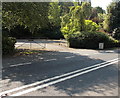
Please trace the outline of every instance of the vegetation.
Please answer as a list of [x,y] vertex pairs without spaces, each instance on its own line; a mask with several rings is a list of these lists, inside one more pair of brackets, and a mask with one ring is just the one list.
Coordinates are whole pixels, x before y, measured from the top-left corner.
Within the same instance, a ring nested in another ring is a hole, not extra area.
[[85,20],[85,27],[84,31],[90,31],[90,32],[99,30],[100,26],[91,20]]
[[104,48],[109,48],[114,47],[118,45],[118,41],[114,39],[113,38],[108,36],[107,34],[100,32],[80,32],[82,33],[72,34],[68,37],[69,47],[77,48],[81,48],[94,49],[98,49],[99,47],[99,43],[104,43]]
[[120,17],[119,19],[120,13],[120,1],[118,2],[114,2],[109,5],[107,9],[107,14],[105,18],[104,25],[104,29],[107,30],[107,31],[112,33],[114,30],[115,29],[119,27],[120,27]]
[[15,42],[16,44],[16,39],[12,37],[2,37],[2,51],[3,55],[10,54],[14,52]]
[[62,31],[65,38],[66,38],[70,35],[68,34],[73,34],[77,32],[78,31],[83,31],[85,22],[84,21],[83,11],[82,11],[80,6],[75,6],[77,7],[71,7],[70,12],[61,18],[62,19],[61,26],[61,31]]
[[[91,7],[91,4],[87,2],[83,2],[82,4],[79,4],[75,2],[40,2],[42,3],[34,2],[3,2],[2,5],[2,30],[4,34],[3,35],[3,53],[5,54],[9,53],[14,50],[15,39],[11,37],[13,37],[17,38],[22,37],[47,37],[53,39],[57,39],[64,38],[69,41],[70,47],[81,48],[98,48],[98,43],[103,42],[104,42],[106,48],[111,47],[117,46],[119,42],[116,40],[120,40],[120,17],[119,19],[120,13],[120,2],[114,2],[109,5],[107,9],[107,13],[100,7]],[[109,33],[113,33],[111,35],[115,38],[113,38],[108,34],[104,33],[99,30],[103,29]]]
[[57,3],[59,2],[51,2],[49,7],[48,16],[51,27],[60,27],[61,19],[60,20],[60,15],[61,9],[59,4]]
[[[28,28],[30,32],[34,33],[36,29],[41,28],[47,28],[48,26],[48,3],[43,3],[45,2],[40,3],[26,2],[16,2],[18,3],[14,2],[3,2],[2,13],[2,23],[3,33],[7,32],[12,31],[15,31],[15,29],[13,30],[12,29],[16,27],[17,28],[22,27],[27,28]],[[2,42],[2,46],[3,54],[8,54],[14,51],[14,46],[16,41],[15,38],[10,37],[8,36],[4,36],[5,34],[3,34]],[[21,33],[22,32],[17,31],[16,34]],[[8,35],[9,35],[11,34],[6,34]],[[17,35],[19,36],[21,34]],[[16,29],[17,30],[19,29]]]
[[25,25],[23,26],[28,27],[31,32],[34,33],[34,31],[38,28],[47,28],[48,26],[48,3],[42,2],[43,3],[31,2],[16,2],[18,3],[14,2],[3,2],[2,14],[3,26],[4,28],[8,28],[9,29],[14,28],[14,26],[19,25]]
[[83,2],[81,6],[81,11],[82,9],[84,18],[89,20],[91,16],[92,10],[91,4],[87,2]]
[[[90,16],[86,15],[89,13],[85,13],[85,10],[84,12],[83,8],[86,9],[84,8],[90,4],[84,3],[83,2],[81,6],[75,6],[71,8],[69,13],[61,18],[62,20],[61,27],[61,31],[62,31],[64,36],[67,40],[69,42],[69,46],[75,48],[85,48],[98,49],[99,47],[99,43],[103,43],[105,44],[105,48],[109,48],[112,47],[117,46],[119,42],[113,38],[102,32],[98,32],[98,31],[100,28],[100,26],[96,23],[91,20],[85,20]],[[99,9],[97,15],[99,15],[103,13],[102,9],[98,8],[96,9]],[[102,15],[98,17],[102,18],[101,19],[102,21],[103,17]],[[85,17],[86,16],[88,17]]]

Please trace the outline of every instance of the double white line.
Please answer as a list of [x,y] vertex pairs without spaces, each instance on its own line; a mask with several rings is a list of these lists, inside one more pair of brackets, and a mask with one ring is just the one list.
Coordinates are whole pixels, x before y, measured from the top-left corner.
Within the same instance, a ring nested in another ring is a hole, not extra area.
[[111,60],[98,64],[88,67],[81,69],[71,72],[61,75],[57,76],[47,79],[34,83],[27,85],[23,86],[13,89],[6,91],[0,93],[0,96],[8,94],[6,95],[10,96],[17,96],[24,95],[24,94],[32,92],[45,87],[58,83],[72,78],[76,77],[89,72],[99,69],[105,67],[109,65],[111,65],[118,62],[119,60],[119,58]]

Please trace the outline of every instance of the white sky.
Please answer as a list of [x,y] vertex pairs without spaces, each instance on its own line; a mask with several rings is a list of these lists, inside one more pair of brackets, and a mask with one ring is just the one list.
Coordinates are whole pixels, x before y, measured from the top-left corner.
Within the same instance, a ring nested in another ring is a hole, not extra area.
[[112,3],[112,0],[91,0],[92,6],[92,7],[96,7],[99,6],[103,8],[105,11],[107,7],[110,3],[111,1]]

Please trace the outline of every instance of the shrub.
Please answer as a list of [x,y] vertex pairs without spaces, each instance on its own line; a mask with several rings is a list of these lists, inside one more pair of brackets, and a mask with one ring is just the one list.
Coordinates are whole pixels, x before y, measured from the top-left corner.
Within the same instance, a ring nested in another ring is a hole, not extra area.
[[50,29],[43,29],[36,32],[36,34],[34,34],[34,37],[45,37],[51,39],[57,39],[64,38],[61,31],[60,32],[60,28],[53,28],[52,30]]
[[24,27],[25,26],[16,25],[18,26],[16,26],[10,30],[9,35],[10,36],[17,38],[27,38],[32,37],[32,34],[29,29]]
[[56,29],[56,30],[48,32],[47,34],[46,32],[46,37],[50,39],[57,39],[64,38],[60,30],[58,29]]
[[68,39],[67,39],[69,43],[69,47],[77,48],[81,48],[94,49],[98,49],[99,47],[99,43],[104,43],[104,47],[107,48],[113,47],[119,42],[114,42],[117,40],[115,40],[111,37],[110,37],[106,34],[102,32],[81,32],[81,33],[69,35]]
[[3,37],[2,40],[2,51],[3,55],[6,55],[12,53],[14,50],[15,45],[16,41],[16,39],[12,37]]
[[99,28],[99,25],[98,25],[94,22],[91,20],[85,20],[85,31],[90,31],[88,32],[95,31],[99,30],[100,26]]

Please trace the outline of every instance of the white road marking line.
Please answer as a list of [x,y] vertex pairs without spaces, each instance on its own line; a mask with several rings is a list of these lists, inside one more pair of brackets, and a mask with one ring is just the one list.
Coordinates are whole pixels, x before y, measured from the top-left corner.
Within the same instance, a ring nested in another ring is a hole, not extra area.
[[47,60],[43,60],[48,62],[49,61],[54,61],[58,59],[49,59]]
[[66,76],[73,74],[78,72],[83,71],[87,69],[91,68],[102,65],[103,64],[105,64],[119,59],[117,58],[112,60],[111,60],[101,63],[88,67],[81,69],[71,72],[61,75],[50,78],[37,82],[23,86],[13,89],[5,91],[0,93],[0,96],[6,94],[16,91],[27,88],[33,86],[46,82],[52,80],[60,78]]
[[17,94],[13,94],[10,96],[17,96],[24,95],[24,94],[32,92],[45,87],[58,83],[72,78],[76,77],[89,72],[102,68],[115,63],[119,61],[118,60],[101,66],[96,67],[92,69],[81,72],[67,77],[56,80],[42,85],[29,89],[21,92],[15,93]]
[[100,53],[93,53],[96,54],[102,54]]
[[64,57],[67,59],[75,57],[76,56],[70,56],[68,57]]
[[2,68],[2,69],[7,68],[9,68],[18,66],[29,65],[33,63],[31,62],[27,62],[29,63],[22,63],[10,65]]
[[88,54],[82,54],[85,55],[90,55]]
[[29,62],[27,63],[23,63],[11,65],[9,66],[11,67],[19,66],[24,65],[28,65],[33,63]]

